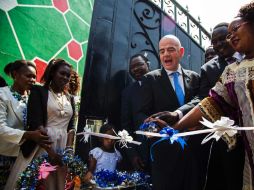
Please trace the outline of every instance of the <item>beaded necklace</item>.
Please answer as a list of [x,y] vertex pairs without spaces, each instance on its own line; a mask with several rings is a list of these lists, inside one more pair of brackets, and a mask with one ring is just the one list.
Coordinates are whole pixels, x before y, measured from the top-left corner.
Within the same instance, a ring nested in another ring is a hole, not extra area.
[[26,95],[22,95],[17,92],[12,88],[14,87],[10,87],[10,92],[11,90],[12,95],[17,101],[22,103],[25,104],[24,109],[22,111],[22,120],[24,128],[26,127],[27,123],[27,106],[28,98],[28,94]]

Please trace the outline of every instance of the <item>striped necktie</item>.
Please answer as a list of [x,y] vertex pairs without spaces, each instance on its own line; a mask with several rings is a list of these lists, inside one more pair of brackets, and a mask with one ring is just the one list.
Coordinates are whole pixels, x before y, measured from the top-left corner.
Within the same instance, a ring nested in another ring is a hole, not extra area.
[[178,75],[179,77],[179,72],[174,72],[173,74],[172,72],[175,89],[175,92],[177,96],[179,104],[180,104],[180,106],[184,105],[184,99],[185,99],[183,91],[181,86],[179,82],[179,78]]

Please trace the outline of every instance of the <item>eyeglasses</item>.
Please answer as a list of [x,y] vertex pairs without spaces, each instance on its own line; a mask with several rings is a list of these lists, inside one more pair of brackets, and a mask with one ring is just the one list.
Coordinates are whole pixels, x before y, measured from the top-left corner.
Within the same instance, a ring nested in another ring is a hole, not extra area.
[[226,40],[229,41],[231,40],[233,33],[236,33],[242,25],[249,23],[247,22],[243,22],[238,24],[234,26],[233,25],[231,32],[228,33],[226,37]]

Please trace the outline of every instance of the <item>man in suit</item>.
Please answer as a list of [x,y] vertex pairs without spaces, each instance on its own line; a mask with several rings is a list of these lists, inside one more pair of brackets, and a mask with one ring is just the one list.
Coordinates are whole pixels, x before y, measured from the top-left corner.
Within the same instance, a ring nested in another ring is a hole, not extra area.
[[[172,35],[166,35],[159,41],[159,55],[162,66],[162,68],[153,71],[146,74],[142,80],[142,85],[140,93],[141,100],[136,117],[137,124],[140,124],[152,114],[164,111],[170,111],[170,116],[172,120],[176,121],[196,105],[191,100],[197,95],[199,87],[199,75],[192,71],[183,69],[180,64],[180,61],[184,54],[184,49],[176,36]],[[182,149],[177,143],[171,144],[167,141],[163,141],[153,146],[152,152],[154,160],[151,162],[152,168],[152,173],[153,189],[158,190],[193,190],[197,190],[197,179],[195,173],[195,162],[188,149]],[[155,141],[159,139],[154,138],[150,141]]]
[[[145,55],[141,54],[135,54],[135,55],[131,57],[129,64],[129,72],[132,77],[135,81],[135,82],[131,84],[124,89],[122,93],[121,114],[121,128],[126,130],[128,131],[130,135],[134,137],[134,139],[138,140],[134,133],[137,129],[134,122],[134,116],[136,108],[136,106],[138,102],[138,98],[137,94],[141,87],[141,77],[145,74],[149,72],[149,61]],[[132,146],[132,148],[126,149],[125,149],[128,159],[131,163],[132,167],[129,166],[129,168],[133,168],[136,170],[144,170],[145,168],[145,158],[142,158],[142,154],[140,154],[140,152],[144,151],[142,150],[143,146],[138,147],[136,146]]]
[[[219,78],[227,65],[230,64],[235,61],[241,61],[242,57],[238,52],[235,52],[228,42],[226,40],[226,36],[228,33],[227,29],[228,27],[228,23],[223,22],[216,25],[213,30],[211,40],[213,48],[215,52],[216,56],[210,60],[201,67],[200,81],[200,85],[198,94],[199,100],[201,100],[209,95],[209,91],[215,84],[219,79]],[[172,117],[172,113],[168,111],[162,111],[164,112],[159,112],[154,114],[149,117],[154,118],[156,117],[161,119],[170,124],[174,124],[176,122],[174,117],[173,119]],[[194,99],[194,104],[198,103],[198,99]]]
[[200,86],[199,95],[200,99],[204,99],[203,98],[208,96],[209,91],[215,84],[218,80],[227,65],[230,64],[235,61],[241,61],[242,57],[239,53],[235,52],[235,51],[226,40],[226,36],[228,33],[228,23],[223,22],[216,25],[213,30],[212,35],[211,42],[213,46],[214,50],[217,55],[212,59],[206,63],[201,67],[201,72],[200,77],[201,75]]
[[[236,190],[241,189],[242,183],[242,172],[244,153],[243,145],[241,137],[237,137],[237,142],[233,150],[228,150],[228,146],[224,141],[225,137],[217,142],[213,142],[212,145],[208,143],[202,146],[198,146],[204,136],[200,136],[200,140],[195,140],[196,146],[195,145],[196,150],[193,150],[197,153],[200,152],[199,161],[201,170],[200,173],[206,180],[201,178],[201,183],[205,190],[223,189],[232,190]],[[212,59],[203,65],[201,68],[200,86],[198,95],[201,100],[208,96],[210,90],[215,84],[219,79],[226,66],[236,61],[241,61],[242,57],[238,52],[235,52],[226,39],[228,32],[228,23],[220,23],[214,27],[211,40],[213,47],[217,56]],[[170,116],[167,116],[169,112],[161,112],[150,116],[153,117],[158,117],[169,123],[171,120]],[[206,170],[208,166],[208,172]],[[206,162],[209,160],[209,163]]]

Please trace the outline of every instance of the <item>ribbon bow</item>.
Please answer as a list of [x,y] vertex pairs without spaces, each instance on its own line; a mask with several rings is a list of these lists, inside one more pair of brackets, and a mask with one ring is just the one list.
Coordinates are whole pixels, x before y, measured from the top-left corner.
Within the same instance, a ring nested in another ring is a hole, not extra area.
[[92,132],[91,128],[89,128],[86,126],[85,128],[84,126],[83,133],[83,137],[79,140],[82,141],[82,140],[86,143],[87,143],[90,135],[90,132]]
[[112,135],[99,133],[91,132],[91,129],[86,127],[85,127],[83,132],[76,134],[79,135],[84,135],[84,137],[80,140],[84,140],[84,142],[88,142],[88,139],[90,135],[97,136],[97,137],[106,138],[110,139],[117,140],[121,146],[121,148],[125,147],[128,148],[127,143],[131,143],[134,144],[139,145],[142,143],[133,140],[133,139],[126,130],[119,131],[118,134],[116,134],[115,130],[114,132],[116,135],[117,136]]
[[186,144],[185,140],[181,137],[178,137],[174,135],[178,133],[178,130],[174,130],[172,127],[168,126],[166,127],[165,127],[158,133],[163,136],[162,137],[162,138],[157,141],[154,143],[152,145],[150,149],[150,156],[152,161],[154,161],[153,156],[153,148],[154,146],[162,141],[166,140],[170,140],[169,141],[172,145],[174,142],[178,142],[181,146],[183,149],[185,144],[186,146]]
[[203,120],[199,122],[210,129],[214,129],[214,131],[213,131],[206,136],[203,140],[201,144],[203,144],[214,138],[217,142],[224,134],[226,134],[230,137],[231,137],[238,133],[237,132],[238,126],[234,126],[234,121],[230,119],[227,117],[221,117],[221,119],[213,123],[204,118],[202,118]]
[[183,149],[185,144],[186,146],[186,144],[185,140],[181,137],[174,136],[178,133],[178,130],[174,130],[174,129],[168,126],[166,127],[164,127],[160,132],[160,134],[167,134],[168,136],[169,137],[164,137],[165,140],[169,139],[172,145],[175,141],[178,142],[181,146]]
[[133,139],[126,130],[123,130],[118,132],[118,136],[120,137],[119,144],[121,147],[121,148],[125,147],[128,148],[127,143],[129,142],[133,142]]
[[58,166],[53,166],[50,164],[46,162],[44,162],[40,165],[39,170],[39,179],[38,177],[39,181],[41,179],[46,179],[51,171],[55,171],[57,167]]

